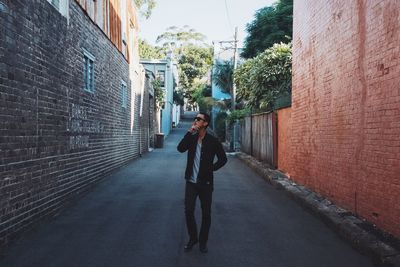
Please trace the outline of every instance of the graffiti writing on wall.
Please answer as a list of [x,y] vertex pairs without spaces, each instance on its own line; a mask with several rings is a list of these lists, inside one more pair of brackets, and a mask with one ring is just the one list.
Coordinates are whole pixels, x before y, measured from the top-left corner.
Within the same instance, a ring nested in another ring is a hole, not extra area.
[[76,104],[71,104],[70,109],[70,115],[67,127],[67,131],[74,134],[70,136],[69,145],[70,149],[74,149],[85,148],[89,147],[89,134],[98,134],[104,132],[104,127],[100,121],[95,121],[90,119],[90,114],[94,114],[96,112],[92,108],[86,107]]
[[83,121],[85,120],[71,118],[69,123],[69,128],[71,132],[80,133],[101,133],[103,129],[101,123],[97,121]]
[[74,149],[85,148],[89,147],[89,136],[85,135],[87,136],[76,135],[78,136],[70,136],[69,147],[70,149]]

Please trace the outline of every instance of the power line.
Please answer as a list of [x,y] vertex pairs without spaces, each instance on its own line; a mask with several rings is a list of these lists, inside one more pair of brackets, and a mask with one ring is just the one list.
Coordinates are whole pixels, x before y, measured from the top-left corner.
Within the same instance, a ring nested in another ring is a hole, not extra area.
[[228,21],[229,27],[229,29],[232,29],[233,28],[231,22],[230,18],[229,11],[227,3],[227,0],[223,1],[225,2],[225,8]]

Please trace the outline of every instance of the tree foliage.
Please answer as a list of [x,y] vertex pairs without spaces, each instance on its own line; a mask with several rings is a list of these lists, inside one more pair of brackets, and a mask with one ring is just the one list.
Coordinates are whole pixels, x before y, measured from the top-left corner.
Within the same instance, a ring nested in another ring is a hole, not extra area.
[[247,25],[246,29],[248,33],[244,43],[244,48],[241,54],[243,58],[251,58],[256,56],[261,53],[266,49],[277,43],[290,41],[292,37],[293,5],[293,0],[278,0],[274,5],[265,7],[256,11],[255,17],[253,21]]
[[156,5],[156,1],[154,0],[134,0],[136,6],[139,10],[141,15],[147,19],[151,16],[152,12]]
[[291,69],[292,55],[291,44],[282,44],[276,44],[272,47],[266,50],[253,59],[249,59],[234,72],[234,81],[237,88],[237,93],[238,101],[243,101],[247,107],[257,110],[264,110],[273,108],[273,101],[279,96],[291,93]]
[[183,97],[187,98],[191,104],[194,104],[195,100],[193,96],[201,80],[211,68],[213,51],[212,48],[204,43],[205,36],[203,34],[199,33],[187,26],[181,28],[174,26],[167,28],[166,32],[159,36],[158,35],[157,42],[162,46],[153,46],[143,40],[140,40],[139,45],[139,52],[140,58],[153,59],[161,59],[166,58],[167,52],[171,51],[178,63],[179,81],[179,91],[174,91],[174,102],[183,106]]
[[180,90],[175,90],[173,93],[173,102],[178,105],[183,106],[184,104],[184,95],[182,91]]
[[158,37],[156,42],[161,44],[162,47],[166,50],[171,50],[177,59],[178,65],[180,87],[182,90],[184,96],[188,99],[190,103],[194,104],[193,92],[194,94],[197,85],[196,82],[199,82],[210,69],[212,62],[212,48],[204,43],[205,36],[186,25],[183,27],[178,27],[174,26],[167,28],[166,32],[159,36]]
[[233,90],[233,64],[229,61],[225,61],[221,63],[217,63],[214,67],[213,79],[215,84],[219,87],[220,87],[223,92],[232,94]]
[[162,47],[153,46],[145,41],[146,40],[139,40],[139,54],[140,58],[149,59],[162,59],[166,57],[166,54],[165,49],[161,48]]
[[161,43],[163,47],[167,47],[171,49],[178,49],[187,45],[191,44],[200,45],[204,45],[205,35],[198,32],[195,29],[191,28],[187,25],[182,27],[172,26],[168,27],[164,33],[158,36],[156,42]]
[[157,79],[156,79],[152,81],[152,85],[154,90],[155,101],[158,108],[160,108],[165,100],[165,95],[164,91],[161,87],[161,81]]
[[185,95],[191,102],[192,98],[192,94],[196,88],[195,87],[195,82],[198,82],[210,69],[212,62],[212,52],[211,48],[207,47],[201,47],[193,45],[187,45],[181,49],[181,53],[178,57],[179,74],[180,86],[185,90]]
[[227,114],[225,111],[220,111],[222,112],[217,113],[215,120],[215,124],[214,126],[215,132],[221,142],[224,142],[226,138],[226,122],[225,124],[228,115]]
[[209,88],[205,83],[201,82],[196,82],[194,86],[195,86],[195,88],[192,93],[192,100],[198,104],[199,108],[200,111],[203,112],[210,113],[215,101],[214,101],[212,97],[209,96]]
[[251,114],[249,107],[244,109],[238,109],[231,112],[229,114],[227,117],[227,120],[230,126],[231,125],[237,120],[240,120],[247,116]]

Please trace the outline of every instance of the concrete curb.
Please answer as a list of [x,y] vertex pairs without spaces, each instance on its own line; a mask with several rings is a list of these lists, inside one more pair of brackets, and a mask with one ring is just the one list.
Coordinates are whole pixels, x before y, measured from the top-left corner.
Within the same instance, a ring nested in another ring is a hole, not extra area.
[[279,190],[283,190],[291,197],[304,207],[323,220],[328,225],[334,229],[340,236],[349,242],[356,249],[362,253],[370,256],[376,265],[388,267],[400,267],[400,251],[381,240],[375,235],[361,227],[370,224],[352,213],[334,204],[320,195],[303,186],[299,185],[292,181],[285,175],[279,171],[271,169],[268,165],[260,162],[254,158],[244,153],[240,152],[233,154],[238,158],[259,174],[265,180]]

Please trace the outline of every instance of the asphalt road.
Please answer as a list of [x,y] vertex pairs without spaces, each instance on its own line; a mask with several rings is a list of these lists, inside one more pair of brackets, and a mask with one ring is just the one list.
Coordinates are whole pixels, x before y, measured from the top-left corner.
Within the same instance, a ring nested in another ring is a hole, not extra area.
[[[187,240],[183,201],[185,184],[183,176],[187,156],[176,151],[176,146],[190,124],[183,124],[166,139],[163,149],[157,149],[150,153],[122,168],[99,184],[96,188],[58,216],[43,223],[13,242],[11,246],[1,253],[0,263],[2,267],[36,266],[40,267],[51,266],[162,266],[210,266],[214,267],[233,266],[272,266],[320,267],[337,266],[373,266],[369,258],[360,254],[339,238],[334,232],[280,191],[269,185],[244,164],[234,157],[228,157],[228,164],[215,173],[215,181],[212,211],[212,221],[207,254],[200,253],[197,246],[190,252],[184,252],[183,247]],[[199,204],[196,209],[198,222],[200,222],[200,209]]]

